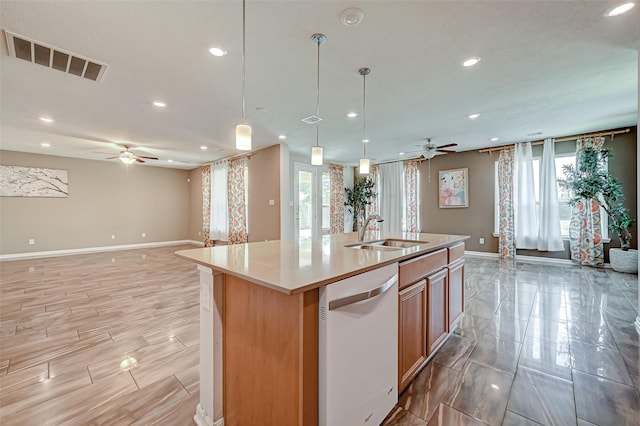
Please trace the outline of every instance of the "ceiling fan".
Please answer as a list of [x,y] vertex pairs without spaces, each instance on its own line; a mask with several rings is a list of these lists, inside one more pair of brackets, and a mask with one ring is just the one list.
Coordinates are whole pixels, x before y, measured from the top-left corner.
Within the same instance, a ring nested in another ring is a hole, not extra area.
[[109,157],[106,159],[118,159],[125,164],[131,164],[135,162],[141,163],[145,163],[144,159],[149,160],[160,160],[156,157],[137,155],[130,151],[130,147],[127,145],[123,145],[124,150],[120,151],[118,155],[113,157]]
[[423,146],[425,152],[421,155],[421,159],[430,159],[434,157],[438,152],[445,153],[452,153],[457,152],[452,150],[444,149],[445,148],[453,147],[458,145],[457,143],[453,143],[437,146],[431,142],[431,138],[427,138],[427,144]]

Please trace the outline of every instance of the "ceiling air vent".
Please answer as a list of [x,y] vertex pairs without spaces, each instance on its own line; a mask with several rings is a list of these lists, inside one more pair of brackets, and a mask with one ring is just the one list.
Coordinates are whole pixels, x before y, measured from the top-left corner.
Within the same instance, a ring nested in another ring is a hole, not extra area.
[[98,82],[102,79],[107,67],[106,64],[36,41],[20,35],[5,31],[9,52],[9,56],[21,59],[53,69],[81,77]]
[[322,119],[314,115],[310,116],[302,119],[303,120],[300,120],[308,124],[315,124],[323,120]]

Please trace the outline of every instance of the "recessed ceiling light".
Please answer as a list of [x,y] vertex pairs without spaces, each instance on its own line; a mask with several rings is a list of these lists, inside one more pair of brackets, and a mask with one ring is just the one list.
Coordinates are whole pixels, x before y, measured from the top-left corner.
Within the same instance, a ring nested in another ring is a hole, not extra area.
[[403,152],[399,152],[400,157],[401,156],[405,155],[405,153]]
[[40,117],[39,119],[44,122],[48,123],[52,123],[54,120],[48,117]]
[[154,100],[153,105],[160,108],[164,108],[168,105],[164,102],[160,101],[155,101]]
[[287,137],[286,135],[282,134],[277,137],[281,140],[285,140]]
[[174,161],[171,159],[166,160],[170,163],[171,163]]
[[635,6],[634,2],[628,2],[624,3],[607,10],[604,15],[608,17],[618,16],[623,14],[629,11]]
[[207,146],[201,146],[200,149],[203,150],[207,150],[208,149]]
[[227,52],[225,49],[216,46],[209,49],[209,51],[213,56],[220,57],[224,56],[228,53]]
[[498,137],[494,137],[489,140],[493,142],[500,140],[499,139]]
[[470,119],[476,119],[481,115],[478,113],[473,113],[475,114],[471,114],[467,117]]
[[349,27],[359,25],[363,21],[364,17],[364,13],[360,9],[356,8],[349,8],[344,10],[341,14],[341,21],[344,25]]
[[367,139],[363,139],[362,141],[363,143],[367,143],[371,140]]
[[349,118],[354,118],[358,116],[358,113],[356,112],[350,112],[345,115]]
[[467,59],[463,62],[463,66],[468,67],[474,66],[475,65],[481,61],[481,58],[476,56],[477,57],[471,57]]
[[43,142],[42,141],[41,146],[46,147],[50,147],[51,145],[51,144],[47,142]]

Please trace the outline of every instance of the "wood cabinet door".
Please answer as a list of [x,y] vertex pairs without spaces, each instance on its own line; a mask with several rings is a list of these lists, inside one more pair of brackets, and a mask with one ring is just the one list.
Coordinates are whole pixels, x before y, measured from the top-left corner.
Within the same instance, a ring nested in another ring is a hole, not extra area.
[[449,290],[448,299],[448,305],[449,327],[448,331],[451,331],[457,322],[461,318],[464,308],[464,260],[459,260],[448,267],[448,286]]
[[426,282],[424,279],[399,292],[399,337],[398,342],[399,348],[398,367],[399,371],[398,378],[398,391],[401,392],[409,383],[415,374],[421,367],[427,359],[427,344],[426,340],[427,336],[427,305]]
[[448,326],[447,303],[447,297],[448,291],[447,286],[448,268],[442,270],[426,277],[427,285],[428,316],[427,341],[428,354],[431,354],[436,347],[447,337]]

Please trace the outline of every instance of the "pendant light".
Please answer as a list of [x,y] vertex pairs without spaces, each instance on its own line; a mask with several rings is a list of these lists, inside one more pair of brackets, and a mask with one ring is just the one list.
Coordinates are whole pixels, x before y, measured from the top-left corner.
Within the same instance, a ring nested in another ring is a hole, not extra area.
[[319,125],[320,119],[319,110],[320,88],[320,45],[326,43],[326,36],[320,33],[312,34],[311,40],[312,38],[313,43],[317,45],[317,87],[316,120],[316,143],[311,152],[311,165],[323,165],[323,148],[319,144]]
[[362,140],[363,148],[363,158],[360,159],[359,166],[359,170],[360,174],[368,175],[370,170],[370,161],[366,155],[366,146],[369,141],[366,134],[366,76],[372,71],[368,68],[362,68],[358,71],[363,77],[363,136]]
[[245,0],[243,0],[242,11],[243,28],[242,41],[242,123],[236,126],[236,149],[246,151],[251,150],[252,138],[252,129],[250,125],[246,124],[245,119],[245,55],[246,47],[245,43],[246,23]]

